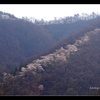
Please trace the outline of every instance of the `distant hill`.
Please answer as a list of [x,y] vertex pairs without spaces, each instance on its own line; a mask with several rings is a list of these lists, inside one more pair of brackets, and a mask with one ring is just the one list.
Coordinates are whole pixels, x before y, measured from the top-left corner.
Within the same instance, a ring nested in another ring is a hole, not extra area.
[[52,36],[56,41],[60,41],[60,40],[64,39],[69,36],[76,32],[77,32],[88,26],[90,24],[94,22],[100,18],[98,16],[97,18],[89,20],[79,20],[73,23],[68,24],[64,23],[66,24],[57,24],[43,25],[45,29],[46,28]]
[[[32,56],[30,55],[35,55],[49,48],[55,44],[56,42],[52,37],[50,33],[45,29],[41,26],[37,25],[35,25],[32,23],[27,21],[21,20],[23,19],[18,19],[14,17],[13,16],[13,21],[12,18],[11,20],[12,16],[7,17],[10,14],[6,15],[8,14],[5,15],[7,18],[5,19],[1,17],[0,18],[0,70],[1,68],[0,72],[5,71],[11,70],[12,69],[16,67],[28,57]],[[4,14],[1,13],[0,15],[4,15]]]

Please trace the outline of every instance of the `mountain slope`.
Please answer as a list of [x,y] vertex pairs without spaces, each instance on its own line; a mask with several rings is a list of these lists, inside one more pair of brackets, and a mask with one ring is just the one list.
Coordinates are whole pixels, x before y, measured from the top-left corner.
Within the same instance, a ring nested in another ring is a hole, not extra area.
[[[69,55],[73,54],[73,53],[78,51],[78,49],[82,44],[83,46],[85,42],[89,41],[90,35],[91,37],[93,33],[94,36],[94,34],[98,34],[96,33],[100,31],[100,29],[98,28],[93,31],[88,32],[85,36],[81,37],[81,39],[77,40],[76,41],[74,44],[69,44],[63,48],[64,47],[62,47],[54,52],[45,56],[41,56],[41,59],[34,60],[33,63],[27,65],[27,67],[25,71],[25,72],[28,71],[28,66],[31,71],[31,66],[33,70],[35,66],[35,69],[37,66],[37,68],[42,66],[46,66],[49,62],[50,63],[54,61],[58,61],[57,62],[60,60],[61,61],[66,61],[67,57],[69,58]],[[23,73],[24,71],[24,69],[26,68],[22,68]],[[42,67],[41,70],[43,70]]]
[[52,37],[48,31],[41,26],[35,25],[33,23],[26,21],[25,21],[21,19],[17,19],[13,20],[9,19],[4,19],[0,18],[0,48],[1,46],[0,51],[0,56],[1,54],[0,61],[0,66],[1,70],[0,70],[1,72],[10,70],[16,67],[17,65],[18,67],[20,63],[24,61],[24,59],[27,59],[25,58],[32,56],[30,55],[35,55],[54,45],[56,42]]
[[73,34],[74,33],[75,33],[81,30],[86,27],[90,24],[94,22],[100,18],[98,16],[97,18],[89,20],[79,20],[73,23],[67,24],[55,24],[47,25],[43,25],[45,29],[47,29],[55,40],[58,41],[59,41],[66,38],[67,37]]
[[[3,80],[4,84],[5,85],[1,86],[2,93],[0,94],[5,94],[19,95],[17,94],[24,95],[90,95],[99,94],[99,89],[95,89],[98,88],[99,88],[100,80],[99,82],[100,76],[99,78],[100,68],[100,64],[99,60],[100,56],[100,27],[100,23],[92,25],[88,27],[82,31],[76,34],[68,39],[66,39],[66,42],[68,42],[68,44],[64,45],[58,49],[57,49],[53,52],[47,55],[43,56],[42,56],[38,59],[32,60],[34,61],[30,63],[25,66],[21,67],[14,75],[16,76],[9,75],[11,74],[4,73],[4,77]],[[12,85],[12,88],[9,92],[9,90],[11,87]],[[14,89],[17,88],[16,90]]]
[[8,13],[4,13],[0,11],[0,48],[0,56],[1,54],[0,61],[0,68],[1,68],[0,72],[4,72],[5,71],[7,72],[12,70],[19,66],[21,62],[27,62],[32,61],[29,59],[32,59],[36,57],[38,54],[38,56],[42,54],[42,52],[46,52],[43,54],[47,54],[48,53],[48,49],[55,45],[58,42],[62,40],[62,39],[67,37],[71,35],[90,24],[92,22],[99,19],[98,18],[92,19],[88,21],[78,21],[74,23],[68,24],[61,24],[43,25],[37,25],[30,22],[26,20],[17,18],[15,16]]

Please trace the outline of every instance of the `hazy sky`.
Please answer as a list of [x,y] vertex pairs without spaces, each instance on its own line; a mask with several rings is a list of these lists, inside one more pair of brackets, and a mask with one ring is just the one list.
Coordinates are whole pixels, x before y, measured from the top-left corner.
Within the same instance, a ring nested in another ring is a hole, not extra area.
[[15,15],[17,17],[22,18],[23,15],[25,17],[26,15],[29,19],[29,17],[33,17],[37,19],[39,19],[43,18],[45,20],[53,20],[55,16],[56,17],[58,18],[60,17],[73,16],[73,15],[78,13],[79,14],[81,15],[83,13],[89,13],[89,14],[93,12],[93,11],[97,13],[98,12],[99,14],[100,10],[99,12],[100,8],[100,4],[0,4],[0,11],[9,13]]

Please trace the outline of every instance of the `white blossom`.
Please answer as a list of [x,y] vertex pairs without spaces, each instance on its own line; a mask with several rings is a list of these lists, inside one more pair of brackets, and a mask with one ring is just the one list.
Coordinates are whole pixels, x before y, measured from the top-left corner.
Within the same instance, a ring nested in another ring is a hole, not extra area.
[[5,76],[7,76],[7,73],[5,72],[2,74]]
[[43,85],[41,85],[43,84],[39,85],[38,89],[41,90],[43,90]]
[[69,45],[71,44],[67,45],[69,51],[77,52],[75,51],[77,51],[77,47],[74,45]]
[[26,68],[22,67],[21,71],[24,72],[28,71],[27,70]]
[[89,37],[86,35],[83,37],[81,37],[81,39],[84,43],[85,42],[89,40]]
[[80,46],[82,44],[82,40],[75,40],[77,41],[73,44],[76,46]]

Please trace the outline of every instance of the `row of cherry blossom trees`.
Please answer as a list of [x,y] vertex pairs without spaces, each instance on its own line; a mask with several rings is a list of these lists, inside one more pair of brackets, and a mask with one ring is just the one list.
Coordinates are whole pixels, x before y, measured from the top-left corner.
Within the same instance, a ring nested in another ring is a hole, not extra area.
[[41,66],[47,66],[48,64],[52,64],[54,62],[66,62],[70,55],[78,51],[79,50],[79,46],[80,46],[88,41],[89,41],[89,37],[92,35],[94,35],[99,32],[100,32],[100,29],[98,28],[97,28],[93,31],[88,32],[78,40],[77,39],[75,43],[71,45],[72,44],[69,44],[63,48],[64,47],[62,47],[54,52],[45,56],[41,56],[41,59],[39,59],[33,60],[33,62],[27,65],[25,69],[25,67],[22,67],[21,72],[19,72],[19,76],[24,76],[26,72],[32,72],[34,75],[38,72],[44,71],[43,67]]

